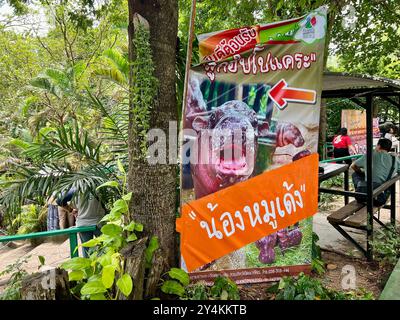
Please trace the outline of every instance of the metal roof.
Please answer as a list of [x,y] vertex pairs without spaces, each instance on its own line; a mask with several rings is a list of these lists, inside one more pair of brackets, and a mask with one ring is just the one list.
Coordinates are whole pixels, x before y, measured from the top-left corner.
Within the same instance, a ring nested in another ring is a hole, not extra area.
[[395,80],[381,77],[365,75],[357,74],[344,73],[334,72],[324,72],[323,77],[323,91],[332,90],[344,90],[348,89],[369,88],[393,88],[395,91],[400,90],[400,80]]
[[[339,97],[348,98],[361,97],[370,94],[374,96],[383,96],[387,97],[394,96],[400,96],[400,80],[396,80],[380,77],[367,75],[344,73],[328,72],[324,72],[323,77],[323,83],[322,98],[341,98]],[[400,108],[400,105],[397,101],[396,103]]]

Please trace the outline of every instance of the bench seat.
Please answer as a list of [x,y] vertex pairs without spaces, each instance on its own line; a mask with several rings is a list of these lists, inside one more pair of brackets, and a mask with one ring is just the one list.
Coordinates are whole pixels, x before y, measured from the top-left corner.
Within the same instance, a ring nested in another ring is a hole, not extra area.
[[345,206],[330,214],[327,218],[329,222],[338,223],[339,223],[365,206],[365,204],[359,203],[357,201],[353,201],[351,202]]
[[[357,201],[352,201],[347,205],[334,212],[327,217],[328,221],[332,224],[336,224],[350,227],[361,228],[366,228],[367,224],[367,208],[366,204],[362,203],[358,203]],[[375,214],[382,207],[373,207],[373,214]]]

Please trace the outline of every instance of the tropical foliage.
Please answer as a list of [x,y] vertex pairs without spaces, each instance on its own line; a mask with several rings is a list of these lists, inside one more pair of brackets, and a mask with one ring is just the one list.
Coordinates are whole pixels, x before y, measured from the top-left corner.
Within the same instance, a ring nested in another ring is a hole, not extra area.
[[127,244],[138,239],[137,232],[143,232],[143,225],[130,220],[129,209],[128,203],[131,199],[132,193],[126,193],[125,184],[126,174],[121,163],[118,161],[119,178],[123,181],[120,188],[120,181],[108,181],[100,185],[97,189],[115,189],[120,197],[113,204],[110,213],[103,217],[102,222],[105,222],[101,229],[101,235],[82,244],[83,247],[92,248],[96,248],[90,254],[89,258],[75,257],[63,263],[61,267],[69,271],[69,280],[77,285],[71,290],[79,299],[102,300],[116,300],[120,292],[126,297],[130,295],[133,289],[133,284],[131,276],[124,271],[125,263],[120,251]]

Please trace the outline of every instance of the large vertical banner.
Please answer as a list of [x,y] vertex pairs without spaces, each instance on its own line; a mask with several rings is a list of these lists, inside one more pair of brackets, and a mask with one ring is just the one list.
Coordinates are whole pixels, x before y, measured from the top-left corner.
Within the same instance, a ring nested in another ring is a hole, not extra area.
[[220,274],[227,275],[238,283],[274,280],[282,276],[310,271],[312,238],[312,215],[317,212],[318,181],[318,156],[317,152],[326,23],[326,8],[322,7],[300,18],[269,24],[252,26],[200,35],[199,39],[200,65],[192,68],[189,76],[187,105],[183,117],[184,138],[181,195],[181,216],[177,221],[177,230],[181,235],[182,267],[189,271],[192,279],[208,281]]

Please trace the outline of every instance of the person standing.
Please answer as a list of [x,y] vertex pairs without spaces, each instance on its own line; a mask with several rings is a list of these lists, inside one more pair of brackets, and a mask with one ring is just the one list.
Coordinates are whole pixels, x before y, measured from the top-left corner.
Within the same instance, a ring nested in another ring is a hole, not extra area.
[[74,226],[75,222],[75,218],[73,212],[73,208],[68,204],[71,200],[73,196],[75,191],[72,189],[70,190],[69,190],[65,196],[62,196],[57,199],[58,210],[59,224],[59,228],[61,229],[65,229]]
[[48,198],[47,203],[48,208],[47,215],[47,231],[58,230],[59,228],[59,218],[57,205],[55,196],[55,192]]
[[384,138],[388,139],[388,140],[392,141],[392,139],[394,136],[394,128],[392,127],[390,127],[388,131],[388,132],[385,133]]
[[[96,230],[79,233],[80,238],[82,244],[92,239],[101,235],[100,230],[98,226],[101,220],[105,214],[105,211],[101,203],[96,196],[91,193],[86,197],[80,194],[76,194],[72,200],[71,205],[73,208],[73,214],[76,215],[76,227],[91,226],[95,225],[97,226]],[[89,255],[89,248],[83,246],[83,256],[87,258]]]
[[[356,151],[352,143],[350,138],[347,134],[347,128],[341,128],[340,130],[340,134],[334,137],[333,141],[334,153],[334,158],[338,158],[343,157],[350,156],[350,150],[356,155]],[[344,161],[346,164],[351,165],[352,161],[349,159]],[[337,163],[343,163],[343,161],[337,161]]]

